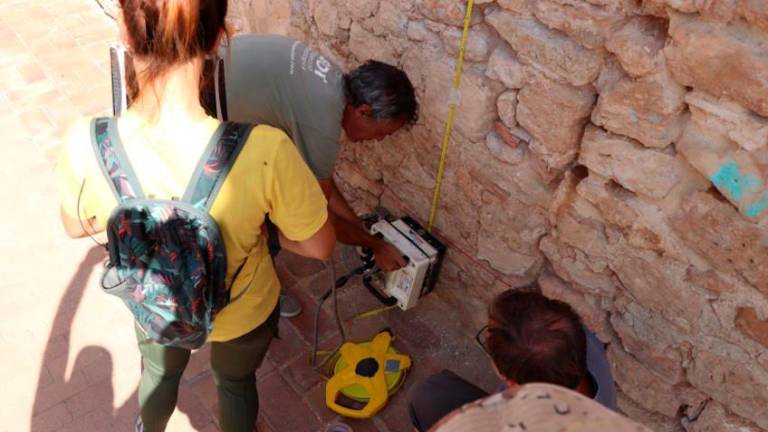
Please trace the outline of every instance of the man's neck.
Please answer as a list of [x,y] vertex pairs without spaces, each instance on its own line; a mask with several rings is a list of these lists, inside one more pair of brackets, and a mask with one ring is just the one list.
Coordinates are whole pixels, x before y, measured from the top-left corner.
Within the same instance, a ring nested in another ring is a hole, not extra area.
[[590,398],[595,398],[596,389],[593,388],[592,382],[589,377],[590,376],[585,376],[575,390],[576,391]]
[[[592,384],[592,380],[587,376],[585,376],[578,386],[573,390],[590,398],[594,398],[596,395],[596,390]],[[512,380],[506,379],[504,381],[509,389],[514,389],[520,386],[519,384]]]

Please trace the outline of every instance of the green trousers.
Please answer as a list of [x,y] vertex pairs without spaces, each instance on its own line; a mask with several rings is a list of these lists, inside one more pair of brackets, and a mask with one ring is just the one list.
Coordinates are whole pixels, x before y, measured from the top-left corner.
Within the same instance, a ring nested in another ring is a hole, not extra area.
[[[212,342],[210,361],[219,401],[219,418],[221,430],[225,432],[254,432],[258,411],[258,396],[256,386],[256,371],[262,362],[272,339],[277,336],[279,316],[279,304],[264,324],[238,338],[225,342]],[[142,355],[142,375],[139,390],[140,415],[146,432],[163,432],[176,406],[179,383],[190,356],[190,350],[160,345],[148,339],[136,325],[136,333],[140,351]]]

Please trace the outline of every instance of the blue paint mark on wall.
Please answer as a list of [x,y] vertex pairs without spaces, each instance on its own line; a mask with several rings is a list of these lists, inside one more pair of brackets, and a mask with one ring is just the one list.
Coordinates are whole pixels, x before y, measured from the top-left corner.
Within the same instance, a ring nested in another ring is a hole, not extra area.
[[768,201],[764,198],[746,207],[745,212],[746,216],[753,218],[757,218],[766,207],[768,207]]
[[766,191],[759,200],[749,205],[745,209],[745,215],[751,218],[755,218],[759,217],[762,212],[768,205],[768,191]]
[[[738,164],[734,161],[728,161],[722,165],[710,178],[712,183],[729,194],[732,199],[739,201],[743,198],[745,194],[757,190],[761,187],[761,183],[759,179],[749,174],[741,174]],[[758,213],[763,209],[758,206],[755,208]],[[754,204],[760,204],[760,202]]]

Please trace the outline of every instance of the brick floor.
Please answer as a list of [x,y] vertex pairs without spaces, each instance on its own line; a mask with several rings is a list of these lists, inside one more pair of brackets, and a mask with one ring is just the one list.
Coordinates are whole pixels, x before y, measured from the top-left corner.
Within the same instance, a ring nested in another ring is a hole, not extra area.
[[[52,166],[65,128],[76,118],[110,113],[108,43],[117,36],[113,25],[90,0],[0,0],[0,126],[5,150],[0,175],[0,201],[5,204],[0,221],[0,280],[2,319],[0,323],[0,344],[4,346],[0,374],[5,390],[0,395],[0,432],[33,431],[130,431],[137,411],[137,386],[141,367],[128,311],[115,299],[102,294],[95,283],[105,254],[88,239],[73,241],[66,238],[58,221],[58,204]],[[406,411],[408,392],[417,381],[446,366],[490,389],[496,384],[486,359],[445,305],[432,295],[411,312],[392,310],[364,320],[353,320],[354,315],[380,306],[356,280],[339,291],[339,309],[350,339],[366,340],[385,327],[393,328],[397,337],[394,346],[413,355],[414,366],[402,391],[394,396],[388,407],[375,419],[363,421],[345,420],[358,432],[397,432],[410,430]],[[266,432],[316,432],[330,422],[344,421],[324,406],[324,377],[308,365],[314,309],[320,295],[327,289],[330,277],[327,265],[284,254],[278,260],[279,275],[285,286],[299,298],[306,311],[300,317],[280,322],[281,339],[275,341],[258,375],[261,403],[259,430]],[[194,352],[181,384],[178,407],[167,430],[218,432],[216,390],[208,367],[209,349]],[[331,349],[340,342],[329,301],[321,315],[320,338],[322,349]],[[337,271],[341,274],[355,267],[357,258],[352,248],[339,247],[336,257]]]

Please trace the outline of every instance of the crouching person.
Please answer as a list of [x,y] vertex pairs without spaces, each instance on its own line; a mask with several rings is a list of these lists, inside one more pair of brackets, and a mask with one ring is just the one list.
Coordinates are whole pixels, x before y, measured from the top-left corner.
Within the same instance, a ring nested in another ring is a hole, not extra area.
[[[538,293],[525,290],[509,290],[498,295],[490,305],[488,323],[477,334],[478,341],[492,359],[494,369],[504,383],[504,388],[514,388],[529,383],[549,383],[572,389],[594,400],[611,409],[616,410],[616,390],[602,344],[595,335],[583,326],[580,318],[568,304],[548,298]],[[410,412],[413,425],[418,431],[427,431],[443,417],[463,405],[488,396],[486,392],[447,370],[430,377],[413,391]]]

